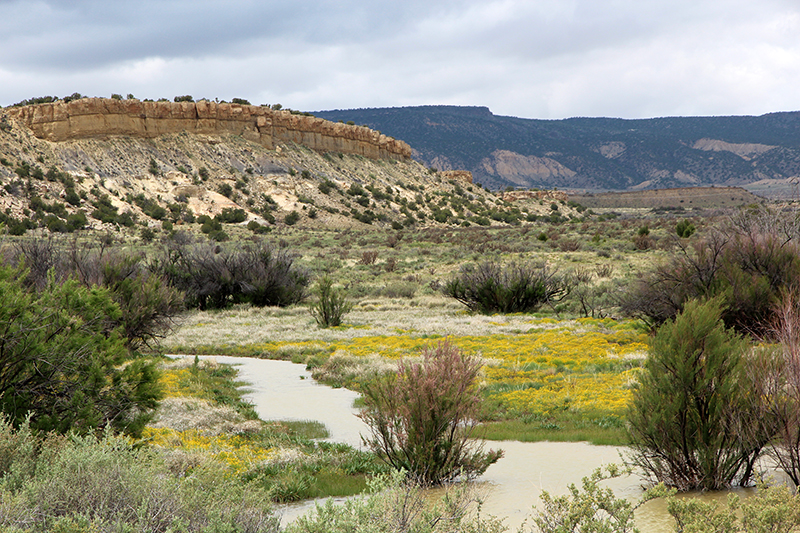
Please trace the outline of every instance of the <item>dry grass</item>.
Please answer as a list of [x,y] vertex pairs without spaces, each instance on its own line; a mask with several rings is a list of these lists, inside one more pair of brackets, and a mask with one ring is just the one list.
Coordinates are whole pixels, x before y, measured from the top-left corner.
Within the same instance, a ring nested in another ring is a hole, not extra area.
[[214,346],[258,344],[270,342],[301,342],[316,340],[324,343],[347,340],[360,337],[411,335],[417,337],[507,334],[512,335],[535,328],[553,328],[555,321],[537,319],[530,315],[475,315],[467,313],[461,305],[443,297],[425,297],[409,301],[375,298],[363,301],[344,318],[345,325],[335,328],[318,328],[306,306],[300,305],[285,309],[240,307],[214,312],[194,311],[185,316],[180,327],[164,340],[163,347],[167,352],[172,347]]

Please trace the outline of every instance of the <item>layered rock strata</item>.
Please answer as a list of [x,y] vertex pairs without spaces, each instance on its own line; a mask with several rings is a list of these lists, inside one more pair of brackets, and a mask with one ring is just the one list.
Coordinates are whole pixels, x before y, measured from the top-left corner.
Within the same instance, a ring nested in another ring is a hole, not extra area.
[[201,101],[197,102],[150,102],[96,98],[85,98],[68,102],[58,102],[8,109],[9,115],[25,124],[39,138],[56,142],[77,139],[125,136],[148,138],[183,132],[214,135],[229,134],[238,135],[271,149],[278,143],[298,143],[314,150],[356,154],[374,159],[411,158],[411,148],[407,143],[392,138],[366,127],[331,122],[320,118],[275,110],[265,107]]

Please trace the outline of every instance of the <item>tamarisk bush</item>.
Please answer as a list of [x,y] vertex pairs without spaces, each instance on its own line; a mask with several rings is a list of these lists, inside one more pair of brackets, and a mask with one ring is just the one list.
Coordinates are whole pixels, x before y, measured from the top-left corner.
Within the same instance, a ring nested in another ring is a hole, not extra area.
[[469,478],[477,476],[502,457],[502,450],[484,452],[480,443],[472,439],[480,402],[476,384],[481,362],[477,358],[463,354],[455,345],[446,340],[423,350],[421,362],[401,361],[397,372],[364,384],[362,390],[365,406],[360,416],[369,427],[372,436],[364,442],[396,470],[405,470],[413,480],[422,484],[437,485],[460,477]]
[[755,387],[747,372],[749,343],[733,331],[725,328],[721,319],[722,301],[718,298],[706,302],[690,301],[676,319],[662,325],[652,343],[650,353],[633,396],[628,418],[632,452],[631,462],[657,481],[680,490],[718,490],[737,484],[746,484],[752,479],[755,462],[773,435],[763,425],[762,411],[756,399]]

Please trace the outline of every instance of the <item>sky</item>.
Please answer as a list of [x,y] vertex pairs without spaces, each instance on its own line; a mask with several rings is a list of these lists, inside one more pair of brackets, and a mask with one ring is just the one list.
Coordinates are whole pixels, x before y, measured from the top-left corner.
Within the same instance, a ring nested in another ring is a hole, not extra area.
[[183,95],[224,100],[243,98],[254,104],[278,104],[301,111],[427,105],[487,106],[497,115],[547,119],[575,117],[644,118],[670,116],[757,115],[772,112],[800,110],[800,0],[391,0],[137,0],[0,0],[0,105],[6,106],[34,96],[79,94],[108,97],[113,93],[153,99]]

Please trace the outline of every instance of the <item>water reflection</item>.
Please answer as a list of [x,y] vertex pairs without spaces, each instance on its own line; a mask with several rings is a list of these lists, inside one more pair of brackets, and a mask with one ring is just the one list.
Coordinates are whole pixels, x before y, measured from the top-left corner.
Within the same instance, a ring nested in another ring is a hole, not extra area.
[[[603,464],[619,462],[624,448],[609,446],[595,446],[584,443],[522,442],[506,441],[499,443],[486,443],[490,447],[500,447],[505,450],[505,456],[488,470],[477,482],[486,494],[482,512],[503,518],[510,531],[515,532],[530,514],[533,506],[538,505],[542,489],[556,495],[568,493],[568,484],[580,485],[581,479]],[[240,379],[249,383],[247,398],[253,402],[260,417],[265,420],[316,420],[325,424],[331,434],[329,440],[361,447],[361,433],[366,434],[366,427],[356,415],[353,402],[359,395],[346,389],[335,389],[315,383],[303,366],[289,362],[218,356],[219,363],[238,365]],[[664,533],[673,531],[673,520],[668,514],[664,500],[655,500],[644,505],[636,514],[637,527],[644,533]],[[617,495],[633,501],[643,494],[639,478],[634,475],[605,482]],[[284,524],[314,507],[314,502],[303,502],[281,508]],[[726,501],[728,492],[693,494],[707,500]],[[742,495],[751,494],[751,490],[743,489],[736,492]],[[532,531],[530,520],[523,531]]]

